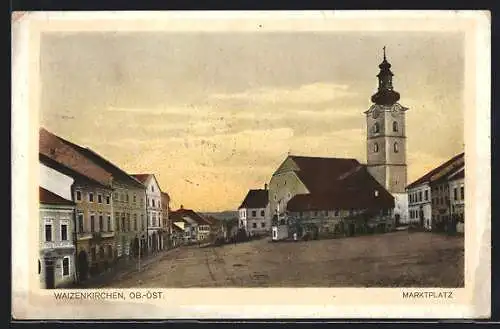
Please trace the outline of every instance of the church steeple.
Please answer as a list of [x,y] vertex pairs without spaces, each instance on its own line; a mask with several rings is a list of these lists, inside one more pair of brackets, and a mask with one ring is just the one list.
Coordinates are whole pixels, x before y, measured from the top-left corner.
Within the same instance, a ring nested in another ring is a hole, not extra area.
[[377,76],[379,84],[377,93],[372,96],[371,99],[372,102],[379,105],[392,105],[397,102],[400,98],[400,94],[393,90],[392,79],[394,75],[390,69],[392,65],[387,61],[386,54],[386,48],[384,45],[383,50],[383,60],[379,66],[380,70],[379,74]]

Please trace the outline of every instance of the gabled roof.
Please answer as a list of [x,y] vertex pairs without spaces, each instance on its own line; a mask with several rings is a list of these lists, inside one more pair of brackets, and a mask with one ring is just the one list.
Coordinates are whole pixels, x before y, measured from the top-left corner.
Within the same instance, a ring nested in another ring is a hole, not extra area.
[[56,205],[64,205],[71,206],[76,204],[72,201],[68,200],[52,192],[41,187],[39,187],[39,201],[41,204]]
[[69,146],[73,148],[107,172],[116,180],[122,180],[126,182],[134,185],[138,187],[144,188],[143,184],[139,181],[114,164],[97,153],[89,148],[85,148],[79,145],[73,143],[60,137],[57,137],[62,141]]
[[71,145],[61,138],[51,133],[44,128],[40,128],[39,133],[39,153],[46,157],[51,159],[67,167],[80,174],[100,183],[101,185],[110,186],[113,178],[111,174],[84,155]]
[[263,208],[267,207],[268,203],[268,190],[262,189],[251,189],[247,194],[245,198],[242,203],[238,209],[245,208]]
[[394,198],[383,186],[379,184],[367,170],[366,166],[362,165],[358,166],[339,176],[336,181],[329,188],[322,191],[309,194],[302,194],[294,196],[287,204],[287,209],[291,211],[323,210],[346,209],[362,209],[373,210],[394,208]]
[[83,175],[69,167],[66,166],[48,157],[41,153],[39,153],[39,161],[44,165],[66,175],[72,177],[76,181],[83,181],[92,185],[96,185],[96,186],[108,189],[113,189],[109,185],[105,185],[94,179],[90,177]]
[[431,170],[410,184],[406,187],[407,189],[412,188],[425,183],[429,183],[440,178],[443,175],[445,175],[451,171],[449,170],[455,170],[460,167],[464,165],[464,151],[443,163],[437,167]]
[[183,232],[183,229],[176,224],[174,223],[172,223],[171,227],[173,231],[182,232]]
[[359,166],[360,164],[356,159],[350,158],[331,158],[317,157],[295,156],[292,155],[288,157],[295,162],[298,168],[295,172],[299,178],[310,192],[311,193],[325,193],[335,185],[338,178],[342,175]]
[[194,211],[190,209],[181,208],[177,210],[170,213],[170,217],[180,219],[184,221],[186,220],[182,217],[187,217],[191,219],[200,225],[211,225],[210,221],[209,221]]
[[130,175],[139,181],[144,184],[148,179],[151,175],[152,174],[132,174]]

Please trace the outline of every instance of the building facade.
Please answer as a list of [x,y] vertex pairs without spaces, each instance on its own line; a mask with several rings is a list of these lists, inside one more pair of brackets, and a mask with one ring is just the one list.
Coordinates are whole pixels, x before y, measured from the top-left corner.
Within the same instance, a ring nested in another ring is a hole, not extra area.
[[249,236],[258,235],[266,235],[270,233],[271,229],[271,218],[267,184],[266,184],[264,189],[254,189],[249,191],[238,209],[239,221],[239,228],[244,229]]
[[458,233],[464,233],[465,225],[465,180],[464,182],[465,174],[465,168],[462,168],[449,176],[449,185],[451,208],[451,217],[456,224],[456,229]]
[[151,252],[155,253],[164,248],[163,231],[163,219],[162,192],[158,182],[154,174],[133,174],[132,176],[144,185],[146,192],[146,202],[147,224],[148,248]]
[[76,248],[76,268],[78,281],[84,281],[90,276],[97,275],[111,266],[116,261],[115,248],[115,240],[112,192],[112,176],[80,153],[64,140],[41,128],[40,133],[39,159],[40,163],[40,186],[45,187],[56,187],[52,182],[55,172],[62,173],[72,178],[73,182],[69,199],[75,202],[76,212],[75,216]]
[[413,184],[407,188],[408,199],[409,203],[409,216],[408,220],[402,223],[408,224],[412,224],[420,226],[427,230],[431,230],[432,224],[432,206],[431,189],[428,182],[423,182],[419,184]]
[[378,92],[371,97],[373,105],[365,112],[367,131],[367,163],[368,169],[372,176],[394,196],[395,200],[394,214],[396,225],[408,221],[408,201],[405,188],[407,184],[406,139],[405,115],[408,108],[399,105],[400,94],[393,89],[391,65],[386,58],[384,46],[384,57],[382,62],[379,66],[380,70],[378,76]]
[[170,197],[168,193],[162,191],[161,196],[162,219],[162,238],[163,242],[162,243],[163,247],[168,249],[172,247],[171,238],[172,233],[171,228],[172,230],[171,224],[169,219],[170,199]]
[[[420,226],[427,230],[445,230],[446,223],[452,218],[452,210],[456,210],[451,206],[455,203],[454,198],[454,189],[457,184],[451,183],[457,176],[458,188],[461,185],[464,165],[464,153],[460,153],[426,173],[406,187],[409,198],[409,209],[410,215],[407,223]],[[456,200],[457,204],[457,211],[460,207],[461,200]]]
[[70,189],[67,194],[63,197],[41,187],[39,187],[39,250],[38,271],[41,288],[50,289],[64,287],[73,283],[76,281],[75,259],[74,226],[75,204],[67,197],[71,195]]

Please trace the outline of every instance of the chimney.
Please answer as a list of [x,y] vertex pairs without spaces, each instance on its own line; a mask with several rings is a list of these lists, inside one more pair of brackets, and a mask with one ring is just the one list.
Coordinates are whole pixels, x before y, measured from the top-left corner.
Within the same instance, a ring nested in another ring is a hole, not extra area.
[[184,209],[183,205],[181,203],[180,208],[180,209]]
[[265,183],[264,188],[266,191],[268,189],[268,185],[269,184]]

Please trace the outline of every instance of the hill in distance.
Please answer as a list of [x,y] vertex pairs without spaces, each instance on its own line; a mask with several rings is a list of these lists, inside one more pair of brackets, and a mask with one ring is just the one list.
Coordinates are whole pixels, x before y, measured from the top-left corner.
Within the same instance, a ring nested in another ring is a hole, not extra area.
[[229,220],[234,218],[238,218],[238,212],[236,211],[223,211],[219,212],[203,212],[202,215],[207,216],[211,216],[216,218],[220,220]]

